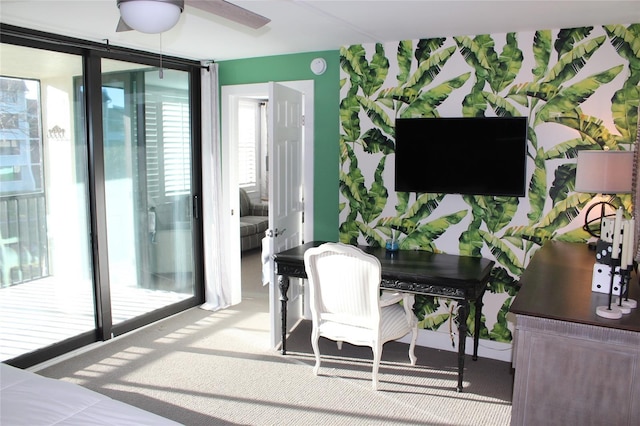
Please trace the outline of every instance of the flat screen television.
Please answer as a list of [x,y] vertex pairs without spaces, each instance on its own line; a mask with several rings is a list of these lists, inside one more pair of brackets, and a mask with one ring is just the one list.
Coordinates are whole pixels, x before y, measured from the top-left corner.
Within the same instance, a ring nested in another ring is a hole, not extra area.
[[461,118],[397,118],[395,124],[395,190],[401,192],[460,194],[523,197],[526,190],[527,124],[526,117],[465,117]]

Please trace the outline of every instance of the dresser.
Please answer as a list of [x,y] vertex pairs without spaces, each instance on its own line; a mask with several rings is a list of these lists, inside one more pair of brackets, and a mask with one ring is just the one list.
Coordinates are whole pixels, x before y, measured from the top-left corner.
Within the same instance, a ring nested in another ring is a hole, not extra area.
[[[515,331],[513,365],[515,369],[511,425],[640,425],[640,308],[633,309],[630,313],[617,320],[602,318],[596,315],[596,307],[608,304],[608,294],[592,292],[591,285],[595,253],[585,244],[548,241],[537,251],[520,279],[520,289],[510,309],[515,316]],[[640,301],[640,287],[634,274],[630,287],[630,298]]]

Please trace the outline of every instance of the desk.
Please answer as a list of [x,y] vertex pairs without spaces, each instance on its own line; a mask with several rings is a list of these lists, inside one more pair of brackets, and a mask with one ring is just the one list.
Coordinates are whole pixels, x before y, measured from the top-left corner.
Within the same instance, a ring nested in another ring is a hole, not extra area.
[[[516,331],[514,343],[514,362],[515,372],[511,425],[629,425],[636,424],[640,416],[640,307],[618,320],[607,319],[596,316],[596,307],[608,304],[608,294],[591,292],[591,284],[595,253],[584,244],[548,241],[535,254],[520,279],[521,288],[510,309],[516,316]],[[630,298],[639,299],[640,290],[635,276],[630,285]]]
[[[433,253],[424,251],[398,251],[390,254],[386,249],[361,246],[364,251],[380,259],[382,277],[381,288],[423,295],[443,297],[458,300],[459,332],[458,361],[458,380],[457,391],[462,391],[466,336],[468,328],[466,324],[469,312],[469,302],[475,303],[475,316],[473,360],[477,360],[481,316],[482,300],[494,262],[484,258]],[[313,241],[293,248],[274,255],[276,273],[279,277],[282,330],[282,355],[286,354],[286,324],[289,277],[307,278],[304,263],[304,254],[307,249],[321,245],[324,241]]]

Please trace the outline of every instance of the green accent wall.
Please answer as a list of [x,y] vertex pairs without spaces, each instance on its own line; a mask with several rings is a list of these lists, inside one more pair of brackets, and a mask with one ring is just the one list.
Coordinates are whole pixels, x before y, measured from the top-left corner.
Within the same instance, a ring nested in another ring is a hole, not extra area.
[[[338,237],[339,155],[339,64],[339,51],[335,50],[234,60],[218,62],[219,86],[302,80],[314,80],[314,236],[315,240],[337,241]],[[318,76],[312,73],[310,66],[311,60],[318,57],[324,58],[327,63],[327,72]]]

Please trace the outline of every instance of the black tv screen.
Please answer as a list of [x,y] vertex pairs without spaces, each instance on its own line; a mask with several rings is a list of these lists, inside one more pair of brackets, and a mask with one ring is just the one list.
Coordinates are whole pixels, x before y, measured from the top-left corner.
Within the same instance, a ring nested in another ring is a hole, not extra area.
[[526,185],[527,117],[465,117],[463,118],[397,118],[395,124],[395,190],[401,192],[437,193],[503,196],[524,196]]

